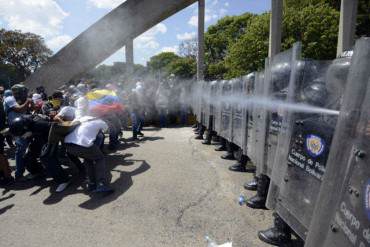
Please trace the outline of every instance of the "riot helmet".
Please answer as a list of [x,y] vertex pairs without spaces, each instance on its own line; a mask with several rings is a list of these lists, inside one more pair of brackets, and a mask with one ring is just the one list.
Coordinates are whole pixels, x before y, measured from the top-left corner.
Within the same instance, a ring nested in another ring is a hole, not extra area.
[[21,136],[25,133],[30,130],[30,119],[25,116],[21,116],[12,120],[10,124],[9,129],[10,133],[15,136]]
[[327,87],[330,94],[334,96],[338,96],[342,95],[344,91],[348,73],[351,61],[351,57],[347,57],[345,58],[341,58],[335,59],[328,69],[327,73],[326,74]]
[[326,88],[325,82],[323,78],[317,78],[310,83],[302,89],[301,94],[301,98],[302,102],[312,105],[322,107],[326,105],[327,98],[328,96],[328,92]]
[[285,62],[281,62],[281,63],[274,64],[271,69],[271,77],[273,85],[273,91],[279,91],[287,87],[288,87],[289,82],[290,78],[291,67],[289,63]]
[[28,93],[28,89],[22,84],[15,84],[11,89],[14,97],[18,103],[23,104],[27,99]]

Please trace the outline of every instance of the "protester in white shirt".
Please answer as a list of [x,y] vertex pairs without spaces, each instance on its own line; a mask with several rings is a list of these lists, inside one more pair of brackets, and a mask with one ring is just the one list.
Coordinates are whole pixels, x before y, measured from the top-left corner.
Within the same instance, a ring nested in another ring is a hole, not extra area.
[[[88,175],[88,183],[89,189],[93,190],[94,192],[108,194],[113,192],[113,189],[109,187],[108,183],[105,157],[101,149],[101,147],[104,142],[104,136],[103,132],[107,131],[108,125],[103,120],[88,116],[82,116],[86,111],[87,105],[85,100],[80,98],[77,102],[76,117],[73,121],[78,121],[80,123],[71,133],[66,136],[64,141],[66,145],[67,152],[72,155],[85,159],[87,165]],[[74,112],[70,107],[68,111],[67,108],[61,115]]]

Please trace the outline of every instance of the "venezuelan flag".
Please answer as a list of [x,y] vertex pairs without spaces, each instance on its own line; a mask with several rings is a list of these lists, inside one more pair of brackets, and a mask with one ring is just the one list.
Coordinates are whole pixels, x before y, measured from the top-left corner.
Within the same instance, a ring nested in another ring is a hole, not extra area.
[[89,102],[89,110],[93,115],[98,116],[103,116],[109,114],[122,112],[124,109],[124,107],[119,98],[114,91],[109,90],[105,89],[100,89],[102,90],[96,90],[88,92],[86,96]]

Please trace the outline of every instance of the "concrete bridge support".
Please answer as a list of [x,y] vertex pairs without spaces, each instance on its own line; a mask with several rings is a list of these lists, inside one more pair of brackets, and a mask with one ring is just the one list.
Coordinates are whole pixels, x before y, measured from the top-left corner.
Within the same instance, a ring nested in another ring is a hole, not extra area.
[[204,78],[204,69],[205,65],[204,58],[205,47],[204,40],[205,20],[205,0],[199,0],[198,3],[198,45],[197,74],[197,79],[199,80],[203,80]]
[[132,74],[134,70],[134,52],[133,43],[133,39],[129,39],[126,43],[125,48],[126,66],[128,74]]
[[355,31],[356,27],[356,21],[358,5],[358,0],[341,0],[340,20],[339,27],[338,41],[337,50],[337,56],[338,56],[343,52],[349,50],[351,50],[354,44]]

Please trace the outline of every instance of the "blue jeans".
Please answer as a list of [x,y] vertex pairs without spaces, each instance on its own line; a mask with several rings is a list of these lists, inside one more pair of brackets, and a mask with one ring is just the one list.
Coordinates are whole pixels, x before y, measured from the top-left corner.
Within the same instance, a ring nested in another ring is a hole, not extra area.
[[40,160],[46,169],[48,173],[54,180],[57,184],[59,184],[67,182],[69,178],[67,174],[61,166],[59,161],[58,158],[58,152],[57,147],[53,152],[53,153],[40,157]]
[[16,137],[15,141],[16,147],[15,155],[16,167],[15,177],[20,177],[24,174],[26,165],[24,156],[25,156],[27,148],[29,145],[30,141],[21,137]]
[[159,111],[159,115],[160,127],[162,128],[167,126],[167,114],[165,109],[160,109]]
[[143,130],[144,122],[144,114],[138,114],[138,123],[137,132],[141,132],[142,128]]
[[135,112],[131,112],[130,117],[131,117],[132,127],[133,137],[136,137],[137,135],[137,134],[139,127],[139,123],[138,114]]

